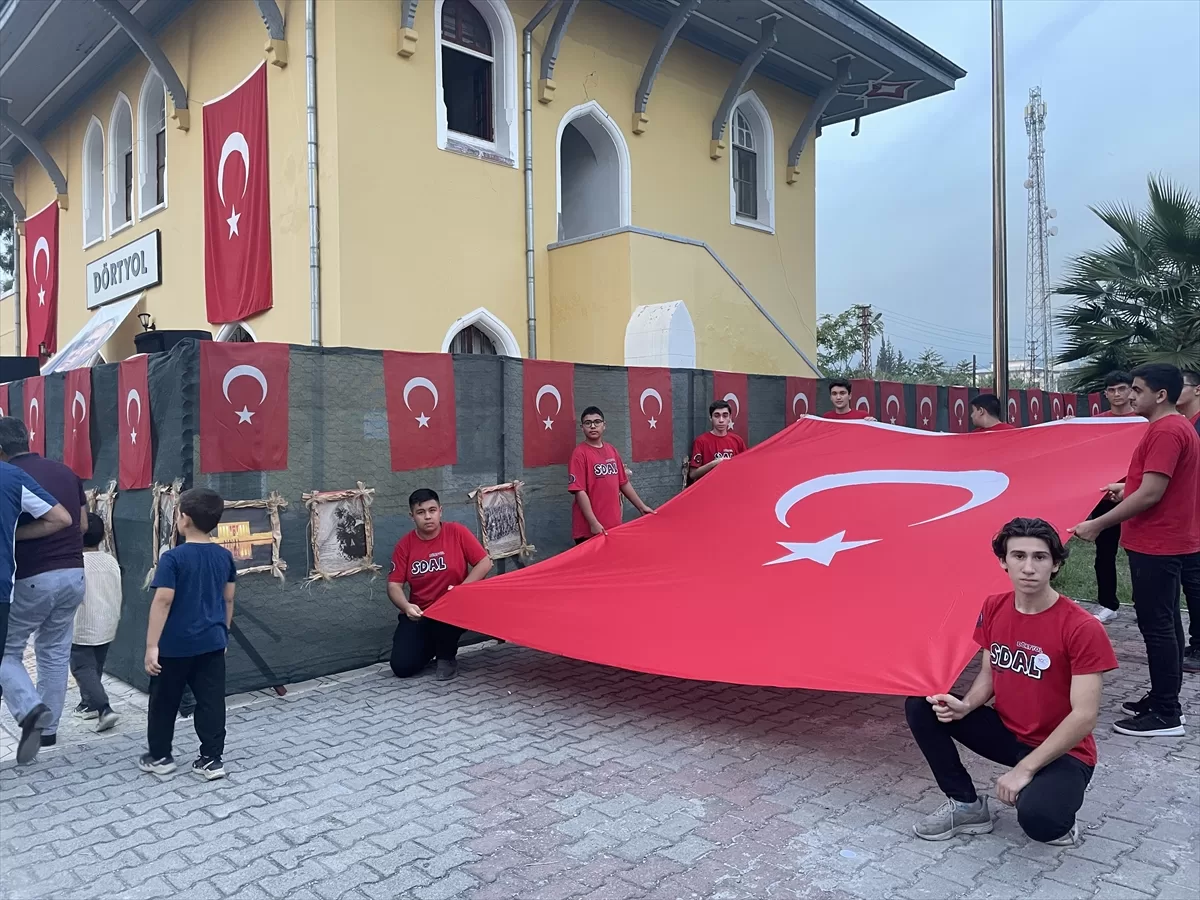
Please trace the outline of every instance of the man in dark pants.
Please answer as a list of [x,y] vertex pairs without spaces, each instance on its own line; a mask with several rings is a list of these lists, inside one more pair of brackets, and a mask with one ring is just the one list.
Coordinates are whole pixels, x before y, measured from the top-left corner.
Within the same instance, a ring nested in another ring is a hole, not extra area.
[[1146,364],[1134,370],[1133,402],[1135,411],[1150,423],[1132,456],[1124,485],[1112,484],[1107,489],[1119,502],[1112,511],[1075,527],[1076,536],[1093,541],[1100,531],[1115,524],[1123,524],[1122,543],[1129,557],[1134,606],[1139,629],[1145,642],[1152,690],[1140,699],[1121,704],[1130,717],[1114,723],[1116,732],[1136,736],[1183,736],[1184,730],[1179,696],[1182,685],[1182,666],[1185,641],[1180,606],[1182,572],[1195,564],[1200,548],[1200,439],[1190,421],[1178,412],[1176,404],[1183,390],[1183,373],[1171,364]]
[[[1097,586],[1097,603],[1103,608],[1096,616],[1101,622],[1106,624],[1116,617],[1119,607],[1117,588],[1117,558],[1120,545],[1121,530],[1120,524],[1106,529],[1097,536],[1094,563]],[[1111,407],[1099,417],[1123,417],[1136,415],[1131,404],[1132,377],[1129,373],[1119,370],[1110,373],[1105,380],[1105,395]],[[1097,518],[1112,510],[1117,502],[1107,494],[1098,504],[1089,518]]]
[[[1183,668],[1186,673],[1200,673],[1200,555],[1185,558],[1182,574],[1182,587],[1189,615],[1189,646],[1184,654]],[[1193,370],[1183,370],[1184,386],[1177,408],[1193,425],[1200,436],[1200,372]]]
[[955,741],[990,760],[1012,768],[998,779],[995,790],[999,801],[1016,808],[1019,825],[1033,840],[1056,845],[1073,845],[1079,837],[1076,817],[1098,757],[1092,731],[1097,720],[1104,673],[1118,666],[1104,627],[1072,600],[1059,595],[1050,584],[1068,556],[1054,527],[1042,520],[1020,518],[1009,522],[993,540],[993,550],[1012,581],[1013,591],[985,599],[974,635],[982,649],[980,672],[963,698],[948,694],[909,698],[906,702],[907,723],[948,801],[914,827],[915,835],[927,841],[947,840],[958,834],[983,834],[994,829],[986,797],[980,797],[959,756]]

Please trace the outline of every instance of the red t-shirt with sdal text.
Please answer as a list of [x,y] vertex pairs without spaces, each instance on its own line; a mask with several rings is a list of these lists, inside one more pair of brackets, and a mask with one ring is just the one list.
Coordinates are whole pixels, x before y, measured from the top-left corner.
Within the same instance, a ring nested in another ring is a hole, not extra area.
[[865,410],[859,409],[851,409],[844,413],[840,413],[835,410],[830,410],[822,414],[822,418],[840,420],[864,420],[872,418],[871,414]]
[[1110,409],[1100,413],[1095,417],[1132,417],[1138,414],[1131,409],[1128,413],[1118,414],[1114,410]]
[[[1094,616],[1063,595],[1047,610],[1031,615],[1017,611],[1013,591],[986,598],[975,631],[975,641],[989,653],[994,691],[994,706],[1002,722],[1021,744],[1035,748],[1042,744],[1071,711],[1070,689],[1072,676],[1101,673],[1118,668],[1117,660],[1105,628]],[[1094,767],[1098,756],[1094,737],[1090,734],[1067,753]]]
[[732,431],[727,431],[725,435],[717,435],[710,431],[698,436],[693,443],[690,464],[690,468],[699,468],[717,459],[727,460],[746,451],[747,447],[743,438]]
[[423,610],[440,598],[453,586],[461,585],[470,569],[486,557],[486,553],[479,541],[469,529],[457,522],[444,522],[437,536],[428,540],[423,540],[415,529],[397,542],[392,558],[392,569],[388,577],[388,582],[409,584],[411,602]]
[[1125,497],[1131,495],[1142,483],[1146,472],[1158,473],[1169,477],[1169,482],[1161,500],[1148,510],[1125,521],[1121,527],[1121,545],[1130,551],[1159,556],[1181,555],[1200,552],[1200,469],[1200,437],[1189,420],[1182,415],[1166,415],[1150,424],[1132,456],[1126,480]]
[[[582,491],[587,493],[595,517],[604,529],[616,528],[622,523],[622,511],[620,487],[628,481],[623,462],[617,450],[607,442],[597,449],[585,442],[578,445],[573,452],[568,465],[568,489],[572,494]],[[591,537],[591,530],[578,504],[574,503],[572,509],[572,539]]]

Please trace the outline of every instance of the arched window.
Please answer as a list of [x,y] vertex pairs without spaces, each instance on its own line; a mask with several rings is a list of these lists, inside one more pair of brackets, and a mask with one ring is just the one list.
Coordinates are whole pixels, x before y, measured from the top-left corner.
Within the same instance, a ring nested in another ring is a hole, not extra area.
[[607,113],[593,100],[567,111],[560,122],[558,132],[557,179],[558,240],[567,240],[630,225],[630,165],[628,148],[621,130]]
[[163,82],[154,69],[150,67],[141,89],[138,105],[138,178],[139,210],[142,215],[167,204],[166,94]]
[[257,338],[250,329],[250,328],[243,323],[230,323],[222,326],[215,338],[217,342],[233,342],[237,343],[244,342],[246,343],[257,342]]
[[515,336],[503,321],[485,308],[480,307],[452,323],[446,333],[441,348],[442,352],[460,353],[491,354],[520,358],[522,354]]
[[732,113],[729,126],[732,138],[730,204],[731,223],[774,232],[774,166],[773,162],[774,136],[769,114],[755,93],[751,91],[740,98]]
[[109,128],[108,179],[110,233],[114,233],[131,224],[134,216],[134,192],[133,125],[132,109],[126,95],[118,93],[110,117]]
[[455,335],[450,344],[449,353],[491,355],[497,355],[497,350],[491,338],[480,329],[473,325],[467,325]]
[[83,223],[84,247],[89,246],[104,239],[105,235],[104,200],[104,138],[102,125],[94,116],[89,123],[84,139],[82,156],[83,190]]
[[435,13],[438,24],[437,77],[438,147],[516,167],[517,145],[516,54],[515,27],[504,0],[436,0]]

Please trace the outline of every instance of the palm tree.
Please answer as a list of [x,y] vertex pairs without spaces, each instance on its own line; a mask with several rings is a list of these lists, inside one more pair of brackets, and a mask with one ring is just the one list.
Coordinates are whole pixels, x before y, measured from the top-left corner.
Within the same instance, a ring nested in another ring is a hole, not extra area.
[[1067,333],[1067,346],[1058,359],[1060,363],[1084,362],[1074,373],[1076,390],[1098,390],[1108,372],[1150,362],[1168,362],[1183,368],[1200,369],[1200,203],[1189,191],[1163,178],[1152,176],[1148,179],[1150,208],[1139,212],[1124,204],[1093,207],[1093,212],[1116,233],[1116,239],[1100,250],[1087,253],[1068,261],[1065,280],[1054,293],[1078,298],[1077,304],[1057,317]]

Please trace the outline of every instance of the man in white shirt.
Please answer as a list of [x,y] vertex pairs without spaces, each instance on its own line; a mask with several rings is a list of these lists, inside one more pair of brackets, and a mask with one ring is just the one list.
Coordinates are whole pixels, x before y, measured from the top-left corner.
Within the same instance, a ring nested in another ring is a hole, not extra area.
[[116,560],[99,548],[106,534],[102,517],[89,512],[87,529],[83,536],[84,551],[85,599],[76,612],[70,658],[70,669],[79,687],[81,699],[73,714],[76,718],[95,722],[95,732],[110,730],[120,718],[112,709],[101,679],[108,649],[115,636],[120,617],[122,600],[121,572]]

